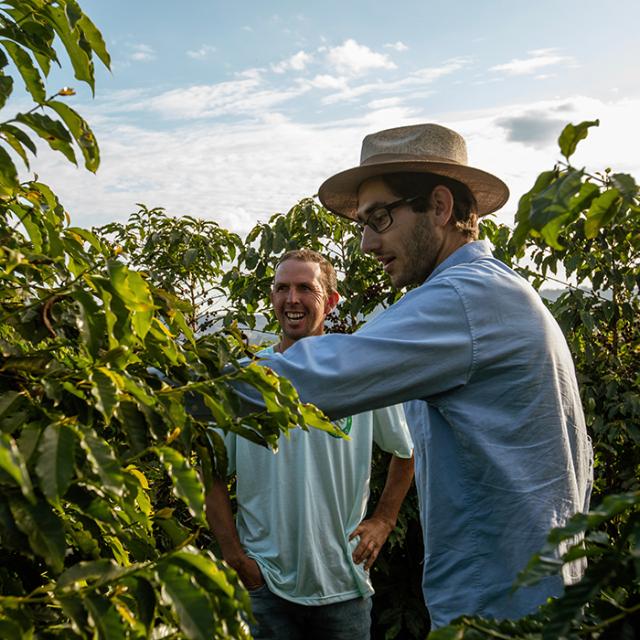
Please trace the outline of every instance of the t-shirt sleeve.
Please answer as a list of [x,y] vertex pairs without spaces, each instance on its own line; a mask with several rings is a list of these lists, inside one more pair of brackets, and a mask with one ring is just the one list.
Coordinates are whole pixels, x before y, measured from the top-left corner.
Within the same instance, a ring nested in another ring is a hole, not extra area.
[[381,408],[373,411],[373,440],[381,449],[390,453],[399,458],[410,458],[413,452],[413,444],[406,421],[404,411],[401,405],[393,405],[393,406]]

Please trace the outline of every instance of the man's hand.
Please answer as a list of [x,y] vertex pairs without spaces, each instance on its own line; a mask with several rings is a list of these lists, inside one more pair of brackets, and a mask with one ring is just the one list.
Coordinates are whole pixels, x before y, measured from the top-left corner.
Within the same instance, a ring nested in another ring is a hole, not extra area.
[[394,525],[388,521],[375,515],[370,518],[362,521],[349,537],[350,540],[359,537],[359,543],[351,556],[356,564],[364,563],[364,569],[369,570],[375,561],[381,549],[394,527]]
[[244,554],[242,557],[233,562],[233,564],[229,563],[235,569],[246,589],[250,591],[258,588],[265,584],[265,582],[258,564],[255,560]]

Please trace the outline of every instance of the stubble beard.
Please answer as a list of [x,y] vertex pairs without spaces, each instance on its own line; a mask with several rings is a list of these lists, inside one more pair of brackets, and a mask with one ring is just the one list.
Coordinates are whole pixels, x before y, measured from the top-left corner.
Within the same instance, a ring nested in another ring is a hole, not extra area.
[[415,227],[405,242],[405,247],[404,269],[391,281],[396,288],[401,288],[408,285],[421,285],[433,271],[435,267],[439,248],[433,232],[433,225],[428,215],[422,215],[417,218]]

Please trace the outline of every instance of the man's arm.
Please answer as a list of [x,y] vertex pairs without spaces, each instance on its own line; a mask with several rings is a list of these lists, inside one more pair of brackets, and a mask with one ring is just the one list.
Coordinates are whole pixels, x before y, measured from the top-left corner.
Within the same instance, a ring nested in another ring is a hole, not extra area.
[[248,590],[256,589],[265,583],[258,565],[255,560],[248,556],[242,547],[234,521],[230,499],[225,481],[219,478],[215,478],[211,489],[205,498],[206,508],[206,514],[209,525],[220,547],[225,561],[237,572],[243,583]]
[[359,543],[352,556],[355,563],[364,563],[364,569],[369,570],[375,561],[384,543],[395,526],[402,503],[410,487],[414,473],[414,463],[413,456],[407,459],[392,456],[389,466],[384,489],[372,516],[361,522],[351,535],[350,539],[359,536]]

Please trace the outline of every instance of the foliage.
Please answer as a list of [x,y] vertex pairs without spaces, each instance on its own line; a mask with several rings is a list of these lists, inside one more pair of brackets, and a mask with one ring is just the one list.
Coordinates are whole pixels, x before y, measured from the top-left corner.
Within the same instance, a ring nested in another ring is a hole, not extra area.
[[[330,428],[315,409],[300,405],[292,386],[259,367],[224,369],[245,352],[234,330],[197,340],[185,319],[192,306],[152,284],[118,258],[115,249],[87,230],[66,225],[67,214],[51,189],[37,180],[20,183],[8,153],[2,149],[0,179],[0,611],[0,636],[15,638],[148,638],[152,634],[175,638],[247,638],[248,598],[235,573],[206,549],[209,538],[204,512],[204,492],[214,473],[224,473],[226,458],[220,435],[208,427],[211,415],[221,429],[234,431],[264,445],[274,445],[281,433],[294,426]],[[5,2],[0,12],[0,50],[9,52],[37,104],[35,110],[0,126],[3,141],[25,160],[20,147],[35,152],[35,144],[14,122],[29,126],[72,161],[71,137],[76,140],[90,169],[97,167],[97,147],[83,122],[45,97],[38,83],[58,57],[51,44],[57,34],[79,79],[93,86],[92,53],[108,64],[101,36],[74,0]],[[230,385],[241,381],[261,391],[269,411],[241,416],[239,402]],[[205,421],[185,409],[185,405],[204,404],[208,414]],[[36,112],[44,108],[57,109],[63,124]],[[3,74],[0,89],[6,99],[13,79]]]
[[130,216],[126,224],[111,223],[96,230],[98,234],[110,240],[115,249],[130,266],[144,272],[146,279],[158,287],[190,302],[191,306],[187,313],[187,322],[193,330],[206,331],[214,325],[218,307],[227,300],[219,282],[228,265],[233,261],[244,245],[238,235],[220,227],[215,221],[183,216],[176,218],[168,216],[162,208],[149,208],[140,204],[140,210]]

